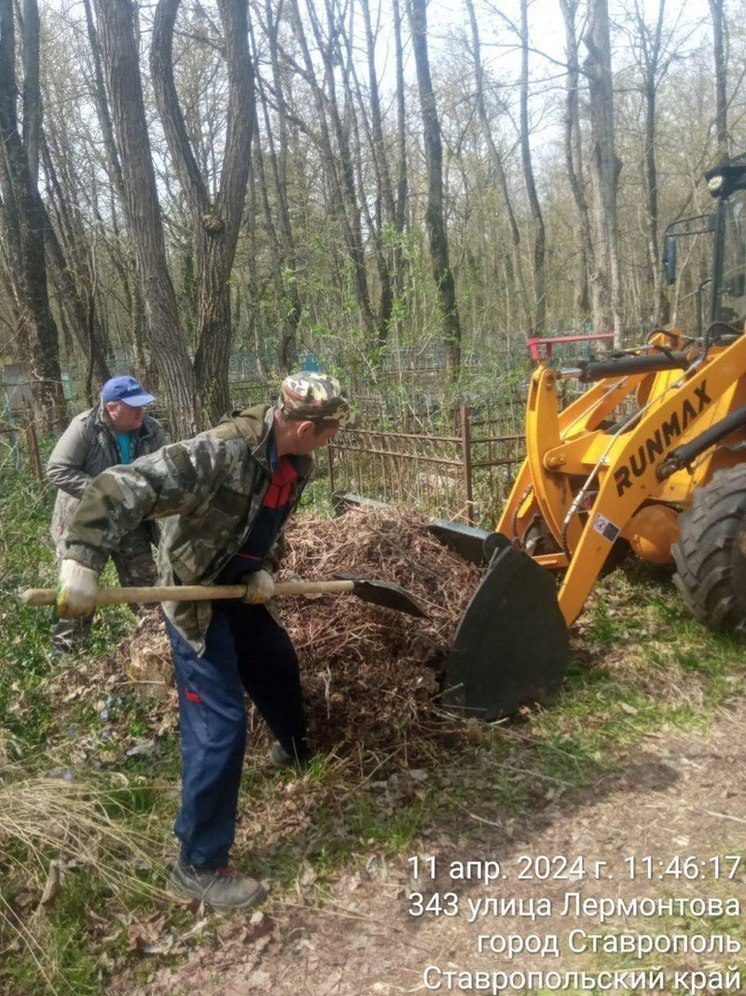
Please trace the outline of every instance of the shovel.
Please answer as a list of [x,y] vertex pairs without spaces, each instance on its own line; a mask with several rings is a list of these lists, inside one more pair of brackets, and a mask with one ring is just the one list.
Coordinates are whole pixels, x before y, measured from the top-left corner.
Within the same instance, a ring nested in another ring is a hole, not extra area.
[[[393,583],[341,575],[338,580],[326,581],[291,581],[274,583],[274,596],[324,594],[333,595],[352,594],[364,601],[418,617],[426,617],[425,611],[410,593]],[[177,602],[240,599],[244,598],[247,590],[246,585],[190,585],[150,587],[104,588],[98,590],[95,606],[119,604],[148,604],[166,601]],[[22,602],[32,606],[54,606],[57,596],[57,589],[28,589],[22,593]]]

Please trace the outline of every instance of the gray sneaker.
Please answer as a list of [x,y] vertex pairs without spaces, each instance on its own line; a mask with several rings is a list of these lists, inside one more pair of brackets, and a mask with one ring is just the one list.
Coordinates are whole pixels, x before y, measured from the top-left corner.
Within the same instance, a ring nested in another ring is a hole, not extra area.
[[172,893],[181,898],[194,899],[207,904],[213,909],[219,912],[241,909],[251,909],[261,904],[267,898],[267,890],[260,882],[248,876],[239,875],[230,868],[211,870],[199,869],[178,861],[172,871],[169,882]]
[[282,769],[293,767],[300,771],[305,770],[308,766],[310,759],[308,753],[304,753],[298,756],[291,754],[283,748],[279,741],[276,741],[270,750],[269,755],[269,761],[275,768]]

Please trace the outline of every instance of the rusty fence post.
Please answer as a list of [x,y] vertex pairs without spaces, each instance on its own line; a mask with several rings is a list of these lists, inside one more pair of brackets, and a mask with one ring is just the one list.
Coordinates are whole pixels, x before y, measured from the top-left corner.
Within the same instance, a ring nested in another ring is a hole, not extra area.
[[330,492],[333,501],[335,489],[334,468],[332,443],[327,443],[328,468]]
[[44,488],[45,483],[34,417],[32,412],[28,409],[25,430],[26,439],[32,472],[35,479],[40,488]]
[[474,525],[474,513],[472,467],[472,456],[471,449],[472,445],[470,421],[470,410],[468,406],[462,405],[460,411],[461,442],[466,496],[467,520],[469,525]]

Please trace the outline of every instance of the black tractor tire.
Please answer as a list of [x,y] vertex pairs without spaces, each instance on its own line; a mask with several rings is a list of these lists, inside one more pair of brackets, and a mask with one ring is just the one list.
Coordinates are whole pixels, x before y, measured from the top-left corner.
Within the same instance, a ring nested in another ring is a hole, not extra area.
[[672,550],[676,568],[674,581],[696,618],[712,628],[739,634],[746,632],[746,464],[716,472],[708,484],[695,491],[690,508],[680,516],[680,538]]

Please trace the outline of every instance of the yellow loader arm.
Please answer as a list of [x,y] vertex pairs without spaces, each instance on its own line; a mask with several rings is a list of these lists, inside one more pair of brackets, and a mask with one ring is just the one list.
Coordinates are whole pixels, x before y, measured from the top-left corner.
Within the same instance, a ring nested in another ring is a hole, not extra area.
[[[638,554],[659,561],[669,556],[677,535],[677,513],[690,502],[692,491],[708,481],[717,468],[733,465],[739,458],[727,449],[706,450],[693,470],[671,467],[671,453],[731,417],[746,401],[746,336],[738,336],[730,345],[713,347],[703,359],[680,352],[685,343],[672,335],[659,333],[650,344],[662,351],[597,362],[596,368],[609,375],[600,377],[583,395],[560,412],[557,388],[558,372],[541,364],[532,375],[526,414],[526,456],[497,529],[546,568],[565,571],[558,595],[559,607],[568,625],[577,618],[615,543],[628,539]],[[636,399],[640,408],[612,427],[607,421],[622,402]],[[734,430],[742,440],[744,429],[738,426]],[[679,362],[666,363],[666,354]]]

